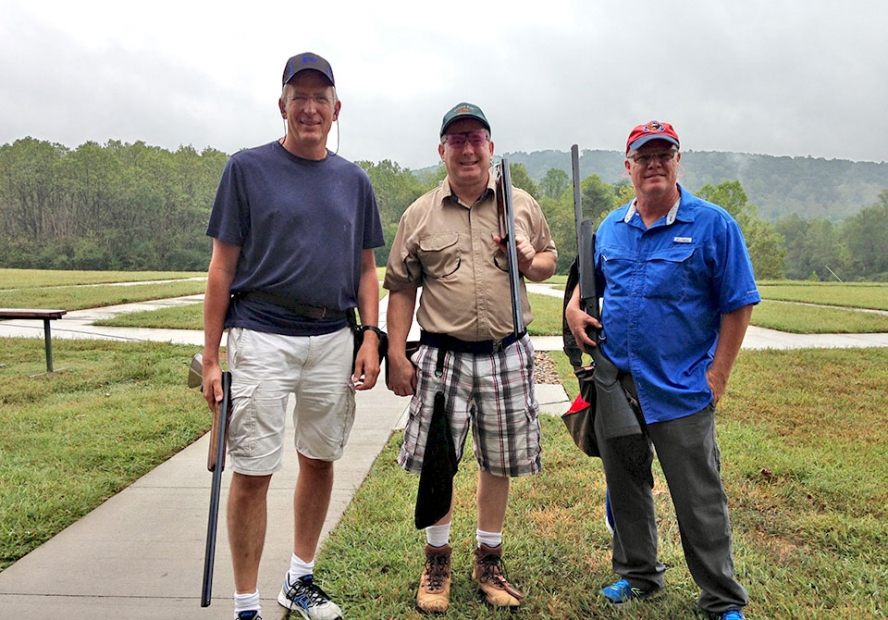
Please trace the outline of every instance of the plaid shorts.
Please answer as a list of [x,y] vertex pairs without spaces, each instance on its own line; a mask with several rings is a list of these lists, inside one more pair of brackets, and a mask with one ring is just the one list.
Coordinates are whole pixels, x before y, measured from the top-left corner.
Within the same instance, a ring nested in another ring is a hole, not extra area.
[[533,347],[527,335],[504,350],[489,355],[447,351],[442,377],[435,376],[439,349],[422,344],[412,360],[417,367],[417,387],[409,408],[409,417],[398,461],[405,470],[417,474],[421,472],[425,445],[433,412],[435,394],[442,389],[445,395],[445,411],[456,448],[457,458],[461,460],[470,424],[472,430],[475,456],[480,469],[499,477],[514,477],[535,474],[541,470],[539,408],[534,392]]

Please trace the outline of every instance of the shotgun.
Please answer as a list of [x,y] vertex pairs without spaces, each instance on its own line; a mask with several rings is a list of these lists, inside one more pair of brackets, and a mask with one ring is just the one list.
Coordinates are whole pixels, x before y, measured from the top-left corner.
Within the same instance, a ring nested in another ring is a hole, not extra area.
[[514,335],[518,338],[524,330],[523,309],[520,291],[520,279],[521,275],[518,268],[514,215],[512,203],[512,189],[509,165],[507,160],[504,156],[496,166],[496,195],[500,232],[500,236],[507,249],[508,271],[509,275]]
[[[226,443],[231,393],[231,374],[225,370],[222,375],[223,400],[214,415],[213,419],[207,465],[208,470],[212,472],[212,478],[203,574],[201,600],[201,607],[207,607],[211,604],[215,553],[220,503],[222,474],[225,464]],[[202,355],[198,354],[193,357],[189,371],[188,386],[192,388],[202,386]]]
[[[602,415],[604,435],[601,439],[609,440],[615,438],[641,434],[640,425],[619,378],[619,370],[599,346],[606,340],[599,330],[593,330],[590,336],[596,345],[590,352],[594,365],[593,380],[595,384],[596,400],[596,415]],[[580,306],[590,317],[600,320],[599,305],[595,275],[594,253],[595,243],[595,232],[592,220],[583,219],[581,190],[579,176],[579,164],[578,145],[573,145],[571,149],[573,178],[574,200],[578,250],[578,271]]]

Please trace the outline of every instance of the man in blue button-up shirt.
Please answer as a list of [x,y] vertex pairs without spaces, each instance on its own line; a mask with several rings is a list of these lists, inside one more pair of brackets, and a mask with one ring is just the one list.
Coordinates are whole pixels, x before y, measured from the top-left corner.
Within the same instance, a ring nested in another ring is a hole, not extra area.
[[[734,578],[727,499],[720,478],[720,458],[714,423],[716,404],[723,395],[754,306],[760,301],[748,252],[738,224],[723,208],[695,197],[676,182],[680,156],[678,136],[671,125],[654,121],[634,128],[627,141],[625,165],[637,195],[633,201],[609,214],[598,229],[594,256],[599,293],[603,296],[600,324],[580,310],[576,291],[565,313],[574,338],[587,350],[594,345],[586,329],[602,328],[603,350],[621,371],[621,382],[640,405],[642,432],[656,452],[668,484],[678,520],[686,562],[702,593],[697,604],[716,618],[742,619],[741,608],[747,604],[747,592]],[[612,567],[621,579],[600,593],[614,604],[651,596],[662,590],[665,568],[657,559],[657,535],[650,469],[653,453],[642,443],[635,444],[647,453],[631,456],[602,440],[600,447],[615,523]],[[596,436],[605,436],[602,416],[596,417]]]

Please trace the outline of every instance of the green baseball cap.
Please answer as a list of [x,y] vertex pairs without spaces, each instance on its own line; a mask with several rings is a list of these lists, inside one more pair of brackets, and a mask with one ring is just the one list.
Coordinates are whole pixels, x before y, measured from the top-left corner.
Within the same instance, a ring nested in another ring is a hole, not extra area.
[[482,123],[490,132],[490,125],[481,109],[475,105],[467,102],[463,102],[456,105],[444,115],[440,132],[440,136],[443,137],[449,125],[458,120],[465,119],[474,119]]

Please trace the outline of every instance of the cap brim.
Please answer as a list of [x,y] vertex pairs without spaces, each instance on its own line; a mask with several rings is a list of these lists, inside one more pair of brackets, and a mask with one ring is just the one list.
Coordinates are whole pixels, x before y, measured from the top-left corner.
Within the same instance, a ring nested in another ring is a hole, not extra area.
[[653,134],[651,135],[645,135],[639,138],[629,145],[628,151],[633,151],[637,150],[642,146],[654,140],[661,140],[666,141],[680,148],[679,142],[674,138],[665,134]]
[[285,85],[291,82],[295,77],[301,73],[308,71],[313,71],[325,78],[330,85],[335,87],[335,84],[330,78],[323,70],[311,67],[306,67],[300,69],[292,74],[287,80],[284,84]]
[[489,132],[491,131],[489,123],[485,120],[477,116],[469,114],[465,114],[455,117],[447,122],[441,129],[440,136],[443,137],[449,127],[454,123],[461,120],[474,120],[482,124],[487,130]]

